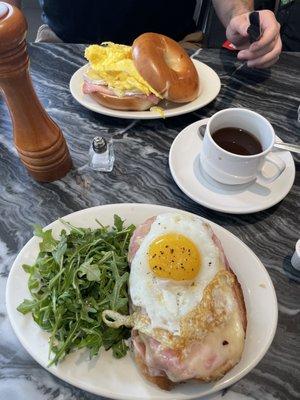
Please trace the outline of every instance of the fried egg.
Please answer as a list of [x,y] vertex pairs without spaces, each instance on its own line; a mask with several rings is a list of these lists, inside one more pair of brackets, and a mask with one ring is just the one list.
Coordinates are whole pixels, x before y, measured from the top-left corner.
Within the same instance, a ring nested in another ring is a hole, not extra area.
[[131,269],[129,281],[130,296],[134,307],[140,307],[146,313],[150,320],[152,329],[159,328],[167,330],[174,335],[180,335],[180,328],[183,318],[199,305],[203,297],[205,289],[223,267],[220,260],[219,250],[213,240],[211,231],[201,219],[187,214],[178,214],[169,213],[159,215],[152,224],[150,230],[143,239],[139,248],[135,254],[131,263]]

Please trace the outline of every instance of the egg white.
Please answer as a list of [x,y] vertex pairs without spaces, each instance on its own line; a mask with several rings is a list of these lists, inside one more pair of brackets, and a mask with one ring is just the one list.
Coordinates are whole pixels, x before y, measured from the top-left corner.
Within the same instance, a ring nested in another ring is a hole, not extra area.
[[[129,282],[129,289],[132,302],[134,306],[139,307],[145,310],[151,321],[151,328],[160,328],[165,329],[176,335],[180,335],[180,319],[198,305],[201,301],[203,294],[205,288],[221,268],[220,261],[219,251],[213,241],[211,232],[201,219],[187,214],[180,214],[166,213],[158,216],[152,224],[149,232],[145,237],[142,242],[132,261]],[[198,274],[193,281],[176,281],[169,279],[164,279],[156,277],[148,266],[148,250],[151,243],[158,237],[170,233],[180,234],[190,239],[196,246],[201,256],[201,266]]]

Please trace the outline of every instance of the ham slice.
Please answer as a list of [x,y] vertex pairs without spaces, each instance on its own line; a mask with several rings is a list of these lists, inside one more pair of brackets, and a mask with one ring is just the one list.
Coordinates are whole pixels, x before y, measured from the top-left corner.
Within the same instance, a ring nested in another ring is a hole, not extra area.
[[152,217],[148,219],[144,222],[144,223],[138,226],[135,230],[131,239],[129,247],[128,258],[130,264],[134,256],[138,250],[142,242],[144,237],[147,235],[150,230],[152,223],[155,221],[156,217]]
[[[118,97],[114,91],[114,90],[105,85],[95,84],[85,81],[82,89],[84,94],[90,94],[98,92],[111,96],[116,96]],[[158,97],[153,94],[146,95],[142,93],[136,93],[127,91],[122,97],[132,97],[132,96],[143,99],[147,100],[156,105],[160,100]]]
[[107,86],[105,85],[95,84],[85,81],[83,85],[83,93],[88,94],[99,92],[110,95],[115,95],[114,91]]

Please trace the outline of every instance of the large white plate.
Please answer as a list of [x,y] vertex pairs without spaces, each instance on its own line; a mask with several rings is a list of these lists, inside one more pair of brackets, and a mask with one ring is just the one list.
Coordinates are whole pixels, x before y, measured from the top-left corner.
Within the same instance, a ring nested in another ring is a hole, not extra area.
[[[89,361],[86,352],[75,352],[70,355],[60,365],[49,368],[50,372],[69,383],[96,394],[116,399],[138,400],[179,399],[192,399],[216,392],[232,384],[244,376],[261,360],[271,343],[277,326],[277,304],[275,292],[270,278],[264,266],[251,250],[235,236],[223,228],[211,222],[212,228],[220,239],[233,270],[236,274],[242,286],[247,310],[248,324],[245,347],[241,361],[219,381],[211,384],[189,383],[180,385],[170,392],[163,391],[145,381],[138,371],[134,363],[129,355],[120,360],[114,359],[110,352],[103,352],[99,357]],[[8,314],[13,328],[22,345],[39,364],[46,368],[48,363],[48,335],[37,326],[30,315],[24,316],[15,309],[24,299],[30,297],[27,286],[28,276],[21,267],[23,263],[30,264],[34,262],[38,252],[38,238],[32,238],[24,247],[16,258],[9,275],[6,292],[6,302]],[[166,212],[181,211],[157,205],[137,204],[113,204],[86,209],[67,215],[64,219],[77,226],[97,228],[96,218],[105,224],[113,224],[113,214],[117,213],[129,223],[139,224],[151,216]],[[55,221],[47,227],[52,228],[55,235],[59,234],[63,226],[59,221]]]
[[[206,105],[216,98],[219,92],[221,87],[220,79],[214,70],[205,64],[197,60],[192,60],[197,70],[200,81],[200,92],[198,96],[194,101],[185,104],[165,103],[163,102],[158,105],[164,108],[164,115],[166,118],[176,116],[194,111]],[[88,63],[76,71],[71,78],[70,83],[70,91],[74,98],[83,106],[91,110],[102,114],[120,118],[131,119],[156,119],[161,117],[157,112],[149,111],[127,111],[115,110],[104,107],[92,99],[89,95],[85,95],[82,91],[83,79],[83,74],[88,67]]]
[[[202,139],[198,133],[198,128],[202,125],[207,124],[208,119],[203,119],[188,126],[180,132],[172,143],[169,154],[169,166],[174,180],[181,190],[189,197],[196,202],[211,209],[227,213],[238,214],[247,214],[261,211],[271,207],[283,199],[289,192],[293,184],[295,177],[295,167],[293,158],[290,152],[282,150],[273,150],[280,159],[285,162],[286,167],[281,176],[271,183],[267,184],[258,179],[248,184],[238,185],[227,185],[219,183],[212,179],[202,170],[200,162],[200,154],[202,147]],[[268,162],[264,167],[264,173],[273,175],[272,166]],[[276,136],[276,140],[281,141],[281,139]]]

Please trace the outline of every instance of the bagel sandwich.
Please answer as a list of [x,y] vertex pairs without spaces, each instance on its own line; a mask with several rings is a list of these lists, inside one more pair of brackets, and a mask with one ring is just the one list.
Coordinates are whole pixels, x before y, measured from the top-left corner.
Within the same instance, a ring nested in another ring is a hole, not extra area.
[[197,72],[193,63],[189,57],[178,43],[164,35],[152,33],[146,33],[139,36],[134,42],[132,46],[105,42],[100,45],[89,45],[85,51],[85,57],[89,62],[89,66],[84,75],[83,92],[105,107],[121,110],[147,110],[156,105],[163,99],[177,103],[184,103],[192,101],[199,95],[199,81]]
[[209,224],[194,216],[172,213],[165,213],[147,220],[136,229],[131,239],[128,257],[130,265],[129,290],[132,314],[126,317],[109,310],[103,312],[103,320],[112,327],[123,325],[132,327],[131,335],[132,349],[135,362],[146,379],[163,389],[169,390],[178,383],[193,380],[208,382],[218,380],[239,362],[244,348],[247,324],[247,318],[242,289],[226,258],[222,245]]

